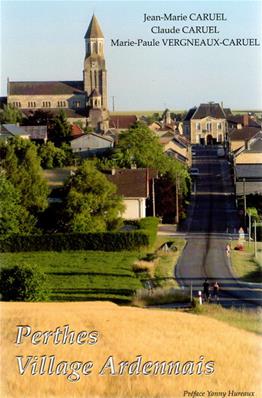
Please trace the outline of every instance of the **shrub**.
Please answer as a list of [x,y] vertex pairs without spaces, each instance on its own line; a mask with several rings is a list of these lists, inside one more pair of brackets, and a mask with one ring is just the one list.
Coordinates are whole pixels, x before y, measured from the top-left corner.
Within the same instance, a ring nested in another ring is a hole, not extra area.
[[47,298],[47,291],[45,285],[45,276],[36,266],[28,265],[16,265],[11,268],[3,268],[1,272],[0,283],[0,288],[2,295],[2,299],[5,301],[45,301]]
[[154,277],[155,263],[152,261],[147,261],[139,260],[134,263],[132,269],[133,267],[133,271],[138,273],[139,272],[147,272],[150,277],[152,278]]
[[157,217],[148,217],[141,219],[139,222],[139,226],[140,230],[146,230],[149,236],[149,245],[151,246],[155,242],[157,235],[157,231],[159,220]]
[[190,293],[188,289],[184,290],[172,288],[163,288],[159,287],[154,289],[139,289],[133,299],[132,303],[136,306],[141,306],[156,305],[172,303],[190,303]]

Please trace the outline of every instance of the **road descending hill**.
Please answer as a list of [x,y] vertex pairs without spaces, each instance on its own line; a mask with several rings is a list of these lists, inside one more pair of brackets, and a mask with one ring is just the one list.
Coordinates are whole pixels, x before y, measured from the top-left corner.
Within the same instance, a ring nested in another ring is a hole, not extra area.
[[[2,350],[1,367],[1,398],[44,398],[59,397],[63,398],[128,397],[172,397],[176,398],[205,396],[204,397],[229,396],[228,391],[249,393],[249,396],[261,397],[259,378],[261,363],[259,359],[262,337],[240,330],[218,321],[198,315],[159,310],[150,310],[118,306],[108,302],[80,302],[76,303],[1,303],[1,346]],[[193,395],[194,391],[205,393],[204,395]],[[72,364],[73,360],[79,363]]]

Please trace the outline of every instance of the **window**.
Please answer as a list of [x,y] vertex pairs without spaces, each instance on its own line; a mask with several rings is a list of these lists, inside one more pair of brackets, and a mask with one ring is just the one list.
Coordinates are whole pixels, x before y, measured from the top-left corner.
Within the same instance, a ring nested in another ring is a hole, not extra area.
[[51,106],[51,102],[47,101],[44,101],[43,103],[43,107],[46,108],[52,107]]
[[17,108],[21,108],[21,103],[19,102],[13,102],[13,106]]
[[79,101],[74,101],[73,103],[73,107],[76,108],[80,108],[81,104],[81,102]]
[[66,101],[58,101],[57,105],[59,108],[63,108],[66,107]]
[[196,125],[196,130],[200,131],[201,130],[201,126],[200,122],[197,122]]
[[220,130],[222,129],[222,124],[223,123],[219,122],[217,124],[217,129]]
[[212,132],[212,123],[211,122],[207,122],[206,125],[206,130],[210,132],[211,130]]
[[36,102],[28,102],[28,108],[35,108],[36,106]]

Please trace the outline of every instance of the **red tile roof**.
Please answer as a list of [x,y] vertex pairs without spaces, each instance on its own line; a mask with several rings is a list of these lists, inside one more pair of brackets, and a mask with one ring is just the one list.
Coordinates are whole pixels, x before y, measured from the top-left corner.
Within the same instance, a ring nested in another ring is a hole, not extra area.
[[71,127],[71,137],[75,138],[80,136],[83,135],[83,131],[82,131],[81,127],[77,126],[79,125],[73,124]]

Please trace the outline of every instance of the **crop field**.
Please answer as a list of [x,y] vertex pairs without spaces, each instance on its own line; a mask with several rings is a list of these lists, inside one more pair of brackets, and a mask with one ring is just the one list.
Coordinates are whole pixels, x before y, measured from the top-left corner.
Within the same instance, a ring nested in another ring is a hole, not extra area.
[[48,252],[2,253],[0,255],[1,267],[9,267],[16,264],[28,264],[37,265],[47,275],[47,285],[51,292],[50,297],[50,301],[78,301],[99,299],[100,300],[111,300],[119,302],[129,302],[135,290],[141,287],[141,282],[134,272],[132,266],[137,257],[137,253],[127,252],[111,252],[74,251],[70,252]]
[[[52,398],[56,397],[67,398],[169,398],[184,398],[184,391],[203,391],[223,392],[233,391],[240,392],[253,392],[255,397],[261,397],[261,336],[235,328],[223,322],[203,316],[173,311],[151,310],[120,306],[106,302],[76,303],[1,303],[2,326],[1,331],[2,350],[1,355],[1,398]],[[77,334],[81,331],[98,331],[97,343],[93,345],[73,343],[69,344],[68,339],[63,343],[54,344],[54,337],[50,338],[46,344],[43,343],[43,331],[54,331],[58,327],[63,331],[66,325]],[[18,330],[17,325],[27,325],[31,328],[29,337],[23,337],[19,344],[15,344]],[[37,367],[29,365],[24,370],[23,376],[19,373],[18,356],[24,367],[29,355],[33,357]],[[89,361],[92,365],[91,373],[84,375],[81,365]],[[184,365],[189,360],[192,366],[192,374],[180,372]],[[167,374],[168,362],[178,363],[178,370]],[[40,374],[40,356],[47,358],[47,363]],[[70,367],[73,360],[81,364],[73,374]],[[204,372],[207,362],[212,362],[212,371],[209,375]],[[37,344],[32,344],[31,335],[38,330]],[[197,374],[196,365],[200,361],[203,365],[202,370]],[[141,370],[146,361],[148,374],[144,375]],[[49,365],[50,357],[54,357],[54,364],[51,371]],[[120,376],[120,365],[124,360],[126,363]],[[109,357],[112,365],[108,365]],[[35,369],[35,375],[30,374]]]

